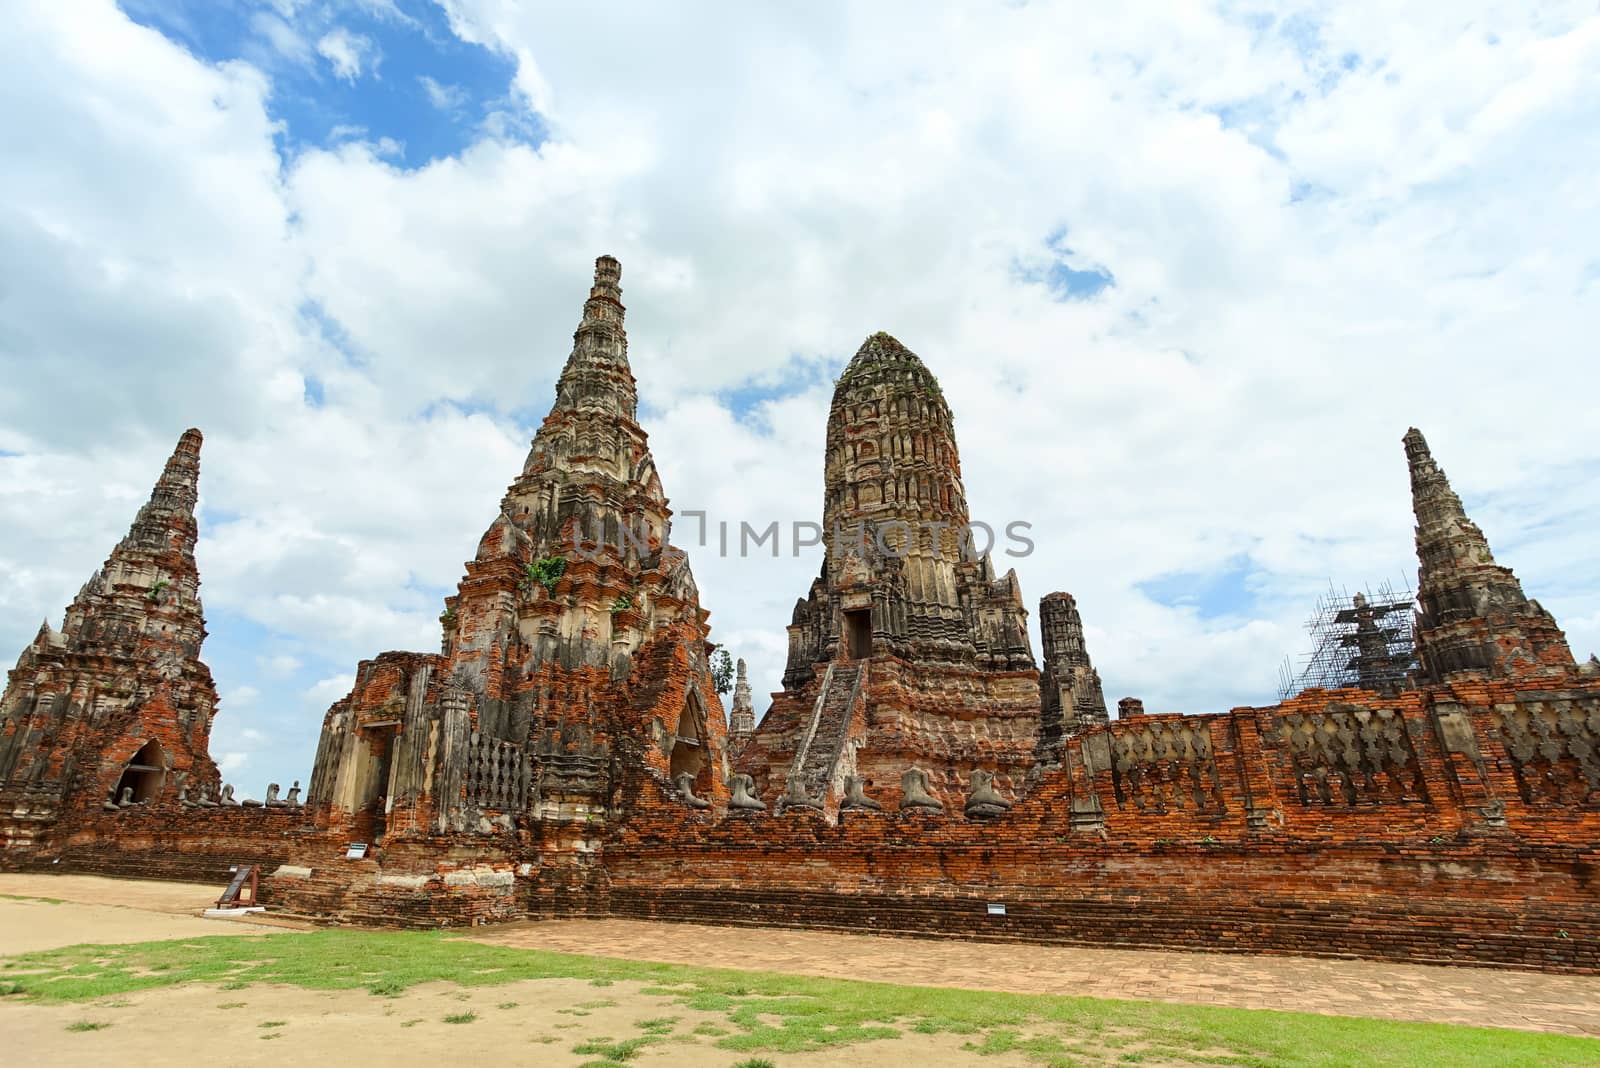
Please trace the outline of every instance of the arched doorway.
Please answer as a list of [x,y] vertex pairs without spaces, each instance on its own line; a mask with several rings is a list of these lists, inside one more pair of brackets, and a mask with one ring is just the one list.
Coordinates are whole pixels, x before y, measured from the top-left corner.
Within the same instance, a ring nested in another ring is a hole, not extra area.
[[159,796],[165,781],[166,770],[164,749],[156,739],[150,739],[142,746],[125,767],[112,794],[112,800],[120,801],[125,788],[132,788],[132,800],[137,803],[153,800]]
[[670,755],[670,774],[673,779],[686,772],[693,776],[696,788],[702,788],[702,772],[707,768],[704,743],[704,712],[698,692],[691,688],[686,697],[675,734],[674,742]]

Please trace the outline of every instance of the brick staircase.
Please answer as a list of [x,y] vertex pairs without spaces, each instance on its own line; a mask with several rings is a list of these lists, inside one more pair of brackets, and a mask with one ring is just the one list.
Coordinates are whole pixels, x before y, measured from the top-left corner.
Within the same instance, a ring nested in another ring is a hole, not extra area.
[[798,774],[808,796],[825,801],[832,785],[835,767],[847,735],[853,711],[863,688],[868,662],[862,661],[838,661],[830,665],[803,744],[791,765],[791,775]]

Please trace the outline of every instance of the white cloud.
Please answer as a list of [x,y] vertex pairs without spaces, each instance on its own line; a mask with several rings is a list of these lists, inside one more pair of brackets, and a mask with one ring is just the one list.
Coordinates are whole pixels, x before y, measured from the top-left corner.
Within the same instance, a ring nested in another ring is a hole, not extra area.
[[372,38],[353,33],[343,27],[335,27],[317,40],[316,49],[329,63],[336,77],[352,83],[365,71],[376,74],[382,56]]
[[[261,697],[261,692],[257,687],[250,685],[240,685],[230,690],[224,691],[220,696],[220,700],[232,709],[237,707],[253,705]],[[255,731],[247,731],[246,736],[255,736]],[[252,740],[260,740],[258,735]]]
[[468,94],[460,86],[441,83],[428,75],[420,75],[418,80],[431,104],[442,111],[454,111],[464,106],[468,99]]
[[306,690],[304,695],[308,704],[320,710],[348,694],[355,681],[354,673],[338,675],[323,679]]
[[303,66],[309,66],[312,61],[312,47],[302,34],[289,21],[266,12],[257,12],[250,20],[251,29],[270,51],[264,54],[269,63],[279,59]]
[[[457,579],[549,400],[598,252],[621,256],[633,362],[658,463],[675,508],[759,523],[817,518],[829,376],[870,331],[887,328],[924,357],[951,398],[974,515],[1033,521],[1039,552],[1015,563],[1030,601],[1057,587],[1077,593],[1110,698],[1136,693],[1153,710],[1203,711],[1269,698],[1279,657],[1303,644],[1298,625],[1327,579],[1352,585],[1415,571],[1400,433],[1419,423],[1505,561],[1566,626],[1580,655],[1600,646],[1600,574],[1586,533],[1600,520],[1600,447],[1591,433],[1587,340],[1600,309],[1596,18],[1586,8],[1412,10],[1402,23],[1373,5],[1306,10],[1310,34],[1185,4],[1166,11],[1011,6],[987,12],[845,4],[722,12],[716,29],[646,4],[608,15],[603,63],[584,11],[458,0],[448,7],[456,32],[518,61],[515,100],[550,138],[535,146],[493,130],[461,153],[402,170],[391,146],[352,129],[286,163],[274,151],[270,63],[207,65],[104,4],[89,18],[28,4],[0,46],[0,109],[20,150],[0,166],[0,424],[0,508],[0,649],[21,648],[44,614],[53,618],[122,532],[182,427],[206,428],[202,570],[208,607],[284,641],[239,657],[260,690],[261,768],[283,782],[307,771],[320,708],[341,694],[356,660],[390,647],[434,648],[440,593]],[[777,687],[788,615],[817,559],[721,559],[680,523],[718,639],[749,660],[757,694]],[[1255,598],[1226,616],[1154,603],[1140,585],[1172,572],[1211,575],[1246,558]],[[1101,266],[1117,280],[1093,301],[1059,301],[1042,281],[1056,234],[1076,267]],[[788,392],[739,420],[718,396],[754,381]],[[276,62],[310,53],[303,39],[263,23]]]
[[259,659],[260,669],[267,674],[278,677],[285,677],[295,674],[302,666],[302,662],[296,657],[285,654],[280,654]]

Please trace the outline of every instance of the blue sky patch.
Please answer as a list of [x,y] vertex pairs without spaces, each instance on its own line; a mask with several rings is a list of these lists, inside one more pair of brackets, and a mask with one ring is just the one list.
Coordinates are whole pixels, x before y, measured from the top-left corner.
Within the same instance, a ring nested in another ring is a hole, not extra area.
[[285,790],[297,778],[304,786],[309,770],[308,755],[315,750],[324,708],[305,694],[317,681],[350,672],[352,664],[339,664],[308,649],[305,643],[278,633],[238,611],[211,608],[207,613],[208,634],[203,657],[211,668],[223,701],[212,733],[211,754],[220,761],[231,751],[249,754],[244,768],[225,771],[224,778],[237,784],[241,796],[261,798],[266,782],[278,781]]
[[346,328],[317,302],[308,300],[302,303],[299,309],[300,314],[312,330],[327,344],[342,355],[346,362],[354,367],[361,367],[366,361],[358,351]]
[[1076,270],[1064,262],[1056,262],[1045,273],[1045,280],[1053,292],[1068,299],[1087,299],[1114,285],[1115,280],[1113,275],[1101,268],[1085,270]]
[[1174,608],[1192,608],[1200,619],[1205,620],[1227,617],[1249,616],[1254,610],[1256,596],[1253,585],[1259,571],[1248,554],[1239,554],[1227,560],[1215,570],[1169,573],[1136,584],[1137,589],[1155,603]]
[[132,20],[157,30],[210,63],[244,59],[271,77],[270,114],[284,123],[278,148],[288,158],[307,148],[329,147],[353,140],[372,144],[395,165],[411,169],[458,153],[482,136],[484,121],[492,114],[515,114],[515,121],[496,123],[496,134],[538,144],[546,138],[543,123],[511,99],[515,60],[455,37],[440,6],[421,0],[395,0],[390,12],[351,5],[308,4],[289,22],[265,0],[121,0]]
[[825,380],[835,377],[849,362],[849,355],[842,360],[828,361],[807,360],[793,354],[787,363],[775,373],[766,374],[733,387],[718,391],[715,395],[718,402],[731,411],[737,421],[744,423],[762,421],[761,408],[765,403],[805,392]]
[[1117,283],[1114,274],[1103,266],[1089,261],[1066,244],[1067,230],[1062,228],[1047,236],[1045,243],[1052,260],[1043,267],[1018,263],[1013,268],[1014,274],[1024,283],[1044,284],[1059,301],[1090,299]]
[[[1058,258],[1042,269],[1014,265],[1014,273],[1022,282],[1045,285],[1058,301],[1089,299],[1115,285],[1115,276],[1105,269],[1097,266],[1074,267],[1066,258]],[[1062,256],[1072,256],[1071,249],[1062,249]]]

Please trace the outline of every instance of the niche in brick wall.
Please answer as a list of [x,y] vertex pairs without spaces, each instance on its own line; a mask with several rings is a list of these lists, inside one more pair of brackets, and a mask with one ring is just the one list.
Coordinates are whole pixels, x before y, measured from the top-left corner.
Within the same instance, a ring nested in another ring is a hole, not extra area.
[[155,800],[160,794],[166,778],[165,752],[158,740],[150,739],[139,750],[125,767],[112,795],[113,800],[120,800],[125,788],[132,788],[132,801],[138,803]]

